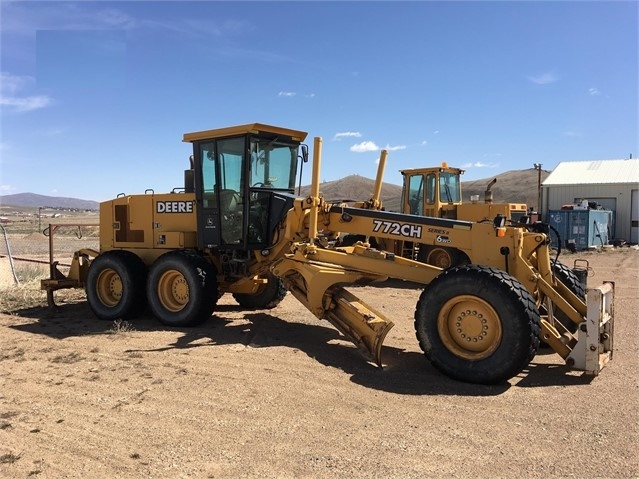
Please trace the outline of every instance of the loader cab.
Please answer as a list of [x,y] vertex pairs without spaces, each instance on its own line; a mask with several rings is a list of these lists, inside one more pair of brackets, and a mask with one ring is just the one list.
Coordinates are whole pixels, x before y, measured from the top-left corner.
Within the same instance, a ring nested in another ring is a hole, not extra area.
[[465,170],[448,167],[444,162],[441,167],[402,170],[403,180],[402,205],[402,212],[415,215],[456,219],[456,207],[461,204],[461,175]]
[[194,185],[197,208],[198,247],[223,250],[255,250],[267,248],[272,242],[275,229],[293,204],[295,183],[299,158],[307,159],[307,148],[301,144],[307,133],[261,124],[250,124],[241,126],[184,134],[184,141],[193,143],[193,167]]

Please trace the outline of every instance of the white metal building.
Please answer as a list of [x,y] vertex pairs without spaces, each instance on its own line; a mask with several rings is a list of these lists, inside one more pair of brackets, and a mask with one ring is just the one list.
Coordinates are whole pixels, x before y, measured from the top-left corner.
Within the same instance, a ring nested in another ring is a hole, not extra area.
[[580,203],[584,200],[600,204],[604,209],[613,210],[612,238],[622,239],[630,243],[639,243],[639,159],[625,159],[565,162],[561,162],[542,183],[542,201],[545,220],[549,210],[560,210],[563,205]]

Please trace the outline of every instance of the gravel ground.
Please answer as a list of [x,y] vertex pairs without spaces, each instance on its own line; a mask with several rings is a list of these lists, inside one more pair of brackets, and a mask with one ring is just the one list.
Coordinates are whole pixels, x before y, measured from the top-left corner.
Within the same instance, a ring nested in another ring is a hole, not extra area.
[[0,478],[227,478],[234,477],[321,478],[528,477],[639,478],[639,397],[638,370],[639,250],[626,248],[597,253],[579,253],[562,258],[571,267],[575,259],[587,260],[592,268],[589,287],[608,279],[616,281],[614,360],[594,379],[568,369],[557,355],[543,349],[520,375],[499,386],[479,386],[452,381],[433,368],[419,351],[412,320],[420,289],[393,281],[380,286],[352,288],[354,293],[391,316],[396,325],[385,341],[382,370],[369,363],[326,322],[318,321],[289,294],[273,311],[242,312],[229,295],[222,297],[212,319],[201,327],[189,329],[165,328],[148,316],[130,324],[97,321],[87,306],[82,291],[59,296],[60,308],[47,309],[43,292],[35,305],[0,314]]

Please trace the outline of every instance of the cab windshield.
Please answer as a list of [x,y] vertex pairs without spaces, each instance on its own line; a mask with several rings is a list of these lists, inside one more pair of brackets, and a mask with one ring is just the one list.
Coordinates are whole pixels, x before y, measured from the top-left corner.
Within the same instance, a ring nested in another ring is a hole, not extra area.
[[298,155],[298,148],[296,145],[282,144],[272,140],[268,141],[263,139],[252,139],[250,146],[250,183],[251,187],[260,188],[284,189],[289,190],[294,189]]
[[458,174],[454,173],[440,172],[440,202],[445,203],[455,203],[461,201],[461,189],[460,178]]

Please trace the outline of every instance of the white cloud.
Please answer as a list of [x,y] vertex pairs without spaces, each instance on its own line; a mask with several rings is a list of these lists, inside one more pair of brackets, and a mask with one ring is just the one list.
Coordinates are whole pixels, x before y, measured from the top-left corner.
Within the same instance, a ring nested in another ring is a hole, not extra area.
[[[130,29],[136,25],[135,19],[122,11],[114,8],[102,8],[95,9],[93,5],[89,7],[75,3],[55,2],[7,2],[7,6],[3,6],[3,13],[6,18],[2,28],[8,33],[31,36],[35,34],[37,30],[82,30],[105,29]],[[25,3],[29,3],[28,7]]]
[[563,132],[562,131],[562,135],[568,137],[582,137],[582,133],[576,131],[568,130]]
[[591,89],[590,87],[588,91],[591,96],[597,96],[601,94],[599,90],[596,88],[592,87]]
[[549,72],[534,76],[529,76],[528,79],[532,82],[539,85],[544,85],[554,83],[558,81],[558,77],[554,74]]
[[284,91],[280,91],[277,96],[290,97],[296,96],[296,93],[294,92]]
[[45,95],[19,95],[20,92],[34,84],[34,78],[29,76],[18,76],[4,72],[0,72],[0,106],[5,107],[14,112],[25,112],[43,108],[51,104],[51,99]]
[[52,137],[60,135],[66,132],[63,128],[55,127],[50,127],[48,128],[44,128],[34,132],[34,134],[35,134],[46,137]]
[[343,139],[341,138],[354,137],[359,138],[362,136],[360,132],[346,131],[348,132],[340,132],[335,134],[333,138],[334,141],[337,141]]
[[383,149],[385,149],[390,152],[390,151],[405,150],[406,148],[406,146],[405,145],[401,145],[393,146],[388,145]]
[[18,76],[14,75],[4,72],[0,72],[0,93],[14,94],[18,91],[34,84],[35,84],[35,78],[30,76]]
[[464,169],[469,168],[496,168],[500,165],[497,163],[485,163],[481,162],[477,161],[479,162],[468,162],[461,165],[460,168]]
[[12,108],[14,112],[26,112],[42,108],[48,106],[51,102],[47,96],[41,95],[40,96],[18,97],[8,97],[0,96],[0,106],[7,106]]
[[0,192],[6,193],[16,190],[14,189],[16,188],[11,185],[0,184]]
[[[366,152],[377,151],[381,149],[377,144],[372,141],[366,141],[356,144],[350,147],[350,151],[359,153]],[[390,152],[391,151],[403,150],[406,149],[406,145],[401,145],[391,146],[387,144],[387,146],[383,148]]]
[[427,140],[423,140],[420,144],[420,146],[425,146],[429,143],[428,142]]
[[374,142],[370,141],[365,141],[358,144],[356,144],[350,147],[350,151],[356,152],[360,153],[361,152],[379,151],[379,148]]

